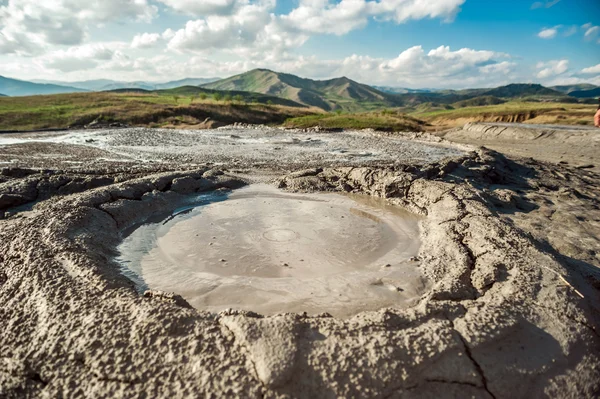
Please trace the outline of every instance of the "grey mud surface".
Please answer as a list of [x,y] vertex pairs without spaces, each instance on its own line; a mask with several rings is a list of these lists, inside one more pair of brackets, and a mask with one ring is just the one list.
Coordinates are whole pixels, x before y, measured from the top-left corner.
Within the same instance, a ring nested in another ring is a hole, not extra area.
[[[261,157],[219,161],[206,152],[208,166],[190,150],[182,155],[162,151],[150,152],[161,162],[152,162],[147,150],[128,149],[61,143],[20,143],[0,147],[1,160],[12,165],[1,170],[0,208],[5,211],[0,230],[0,397],[136,397],[397,398],[596,398],[600,393],[600,233],[600,176],[593,170],[515,157],[481,148],[457,151],[450,158],[424,159],[404,158],[397,139],[364,134],[374,144],[359,149],[371,153],[381,146],[390,148],[388,160],[332,158],[323,154],[324,165],[301,165],[312,157],[306,154],[261,162]],[[379,197],[424,217],[421,226],[420,270],[430,284],[414,306],[363,312],[348,319],[288,313],[266,317],[251,311],[226,310],[218,314],[194,309],[177,293],[150,291],[140,296],[115,259],[122,235],[145,218],[186,205],[193,193],[215,190],[235,190],[255,181],[270,181],[291,192],[353,192]],[[424,135],[402,135],[402,141],[421,146],[430,139]],[[474,133],[467,129],[459,134],[466,139]]]
[[377,310],[388,307],[407,307],[420,297],[426,287],[414,258],[418,253],[420,245],[418,216],[370,197],[356,195],[287,193],[267,184],[253,184],[225,196],[205,195],[203,205],[182,212],[173,217],[142,225],[126,238],[118,248],[121,254],[119,260],[141,287],[177,293],[198,309],[217,313],[232,308],[270,315],[290,312],[314,315],[327,312],[336,317],[346,318],[367,310]]

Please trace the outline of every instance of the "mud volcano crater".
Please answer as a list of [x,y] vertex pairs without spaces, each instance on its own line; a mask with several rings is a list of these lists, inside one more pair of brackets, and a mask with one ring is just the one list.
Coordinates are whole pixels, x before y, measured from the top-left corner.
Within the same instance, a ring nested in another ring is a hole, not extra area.
[[178,293],[197,309],[218,312],[231,308],[269,314],[292,312],[313,314],[326,313],[345,318],[366,310],[407,306],[419,297],[425,286],[415,260],[420,246],[419,217],[381,200],[359,195],[319,194],[291,194],[265,184],[256,184],[230,193],[218,192],[198,196],[199,206],[178,211],[167,218],[143,224],[128,235],[119,247],[124,272],[136,282],[139,290],[150,289]]
[[[516,192],[533,190],[522,176],[543,175],[545,165],[515,163],[492,151],[482,149],[424,165],[334,166],[297,171],[277,178],[276,186],[288,193],[250,185],[234,173],[210,167],[179,171],[145,171],[98,176],[42,171],[20,171],[9,200],[44,198],[30,210],[0,223],[0,319],[7,321],[0,337],[0,397],[63,397],[75,390],[83,397],[139,397],[141,390],[150,397],[209,397],[214,396],[279,398],[344,397],[502,397],[597,397],[600,378],[597,270],[572,267],[501,215],[523,200]],[[327,242],[345,234],[347,223],[356,225],[365,238],[351,242],[342,253],[333,252]],[[275,224],[226,225],[227,213],[236,220],[257,218],[262,207],[280,218]],[[302,243],[310,235],[302,221],[314,220],[328,232],[326,241]],[[386,199],[392,208],[334,194],[348,192]],[[220,202],[210,198],[198,208],[198,193],[224,192]],[[394,214],[399,207],[421,217],[407,224],[408,217]],[[329,258],[329,265],[343,272],[330,274],[319,268]],[[368,304],[364,299],[374,292],[383,294]],[[150,219],[166,212],[175,218]],[[339,294],[322,297],[320,289]],[[332,308],[338,318],[322,312]],[[409,262],[416,252],[419,263]],[[266,192],[245,194],[256,188]],[[551,188],[554,177],[544,180]],[[348,282],[355,271],[359,277]]]

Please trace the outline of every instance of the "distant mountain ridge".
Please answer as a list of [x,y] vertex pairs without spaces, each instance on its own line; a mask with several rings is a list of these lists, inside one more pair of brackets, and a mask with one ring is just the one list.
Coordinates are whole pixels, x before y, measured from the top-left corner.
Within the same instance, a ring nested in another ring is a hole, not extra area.
[[280,73],[265,69],[256,69],[248,72],[215,82],[203,85],[203,87],[216,90],[231,90],[255,92],[285,98],[309,106],[317,107],[327,111],[339,109],[351,111],[359,109],[383,107],[391,107],[399,105],[397,97],[380,91],[374,88],[354,81],[345,77],[327,80],[312,80],[285,73]]
[[503,98],[516,98],[530,96],[562,96],[563,93],[545,87],[539,84],[510,84],[508,85],[488,90],[480,94],[483,96],[491,96]]
[[42,84],[8,78],[0,76],[0,92],[4,93],[7,96],[19,96],[40,95],[44,95],[79,92],[86,92],[87,90],[68,86],[64,86],[52,84]]
[[594,89],[598,87],[598,86],[592,84],[582,83],[584,84],[562,85],[556,86],[552,86],[549,88],[560,92],[565,94],[569,94],[575,91],[585,91]]
[[570,92],[569,95],[570,96],[577,98],[585,99],[586,98],[595,98],[600,97],[600,87],[598,87],[588,90],[579,90]]
[[434,92],[437,90],[433,89],[413,89],[401,87],[383,86],[372,86],[376,89],[380,91],[385,93],[396,94],[422,93],[427,93]]
[[481,88],[458,90],[415,89],[385,86],[369,86],[345,77],[323,80],[315,80],[265,69],[256,69],[224,79],[212,78],[189,78],[163,83],[139,81],[135,82],[123,82],[107,79],[92,80],[76,82],[41,81],[29,82],[0,76],[0,93],[9,96],[22,96],[42,94],[53,94],[95,91],[134,91],[138,90],[152,92],[168,90],[175,90],[182,95],[215,95],[217,90],[221,96],[241,96],[245,102],[257,102],[270,103],[295,107],[302,106],[315,107],[327,111],[340,111],[357,112],[380,109],[402,107],[406,109],[443,109],[455,107],[471,107],[500,104],[509,100],[571,102],[594,102],[593,98],[600,96],[600,87],[589,84],[579,84],[549,87],[545,87],[539,84],[519,83],[493,88]]
[[170,89],[185,86],[198,86],[220,80],[220,78],[187,78],[179,80],[159,83],[155,82],[138,81],[130,82],[118,81],[106,79],[93,80],[73,82],[65,82],[38,80],[33,82],[47,84],[66,85],[77,88],[90,91],[109,91],[121,89],[141,89],[150,91],[157,90]]

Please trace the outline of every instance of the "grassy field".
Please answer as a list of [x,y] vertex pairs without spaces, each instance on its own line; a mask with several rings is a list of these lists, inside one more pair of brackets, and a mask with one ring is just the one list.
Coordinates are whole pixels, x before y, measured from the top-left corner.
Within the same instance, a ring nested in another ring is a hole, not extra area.
[[425,109],[417,110],[410,113],[411,116],[427,122],[435,129],[440,129],[461,126],[469,122],[510,122],[540,124],[593,125],[593,119],[597,106],[589,104],[540,102],[519,102],[513,101],[495,105],[459,108],[455,109],[437,109],[433,110]]
[[309,115],[288,119],[284,124],[285,127],[292,128],[306,128],[318,126],[329,129],[362,129],[371,128],[383,131],[423,131],[425,127],[425,122],[407,115],[398,111],[393,111],[385,110],[383,111],[378,111],[348,114],[342,113],[333,113]]
[[0,97],[0,130],[31,130],[53,128],[79,127],[90,123],[95,120],[107,122],[119,122],[137,126],[163,127],[168,126],[193,126],[202,125],[207,119],[222,124],[230,124],[236,122],[262,124],[280,124],[290,118],[312,114],[314,110],[303,108],[272,104],[269,96],[263,96],[268,104],[248,103],[242,98],[219,96],[219,102],[212,97],[201,98],[197,93],[190,95],[183,95],[182,90],[153,93],[116,93],[110,92],[65,94],[46,96],[18,97]]
[[408,131],[441,130],[464,125],[469,122],[506,122],[583,125],[592,125],[596,105],[543,102],[508,102],[494,105],[457,107],[432,104],[424,104],[411,108],[349,113],[340,111],[327,113],[317,108],[307,108],[291,101],[257,93],[239,92],[230,93],[213,91],[190,86],[176,89],[152,92],[138,91],[65,94],[46,96],[18,97],[0,97],[0,130],[31,130],[55,128],[81,127],[96,120],[107,122],[120,122],[135,126],[197,128],[207,128],[239,122],[244,123],[275,125],[296,128],[320,127],[330,129],[358,129],[371,128],[383,131]]

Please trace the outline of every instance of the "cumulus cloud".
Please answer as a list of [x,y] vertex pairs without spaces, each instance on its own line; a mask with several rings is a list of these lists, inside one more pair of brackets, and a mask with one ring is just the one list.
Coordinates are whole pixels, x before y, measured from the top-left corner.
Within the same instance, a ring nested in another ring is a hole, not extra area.
[[217,49],[250,57],[264,58],[284,53],[288,49],[301,46],[307,40],[308,36],[287,31],[272,12],[276,5],[275,0],[264,0],[254,3],[248,3],[240,7],[232,15],[211,15],[203,19],[192,20],[187,22],[184,28],[177,31],[168,30],[163,33],[163,37],[169,38],[168,49],[180,52],[193,52],[200,53]]
[[600,64],[586,68],[584,68],[581,72],[581,73],[586,74],[600,74]]
[[548,79],[548,78],[563,74],[568,71],[569,67],[569,61],[565,59],[561,60],[554,60],[546,62],[542,62],[538,63],[536,67],[539,70],[536,76],[540,79]]
[[402,23],[411,19],[440,18],[451,21],[459,11],[465,0],[432,0],[428,1],[416,0],[380,0],[376,1],[358,0],[342,0],[338,3],[327,0],[300,0],[299,6],[286,15],[281,16],[281,20],[289,27],[300,31],[312,33],[325,33],[341,35],[362,27],[366,25],[370,18],[377,17],[386,20],[393,20],[398,23]]
[[0,3],[0,53],[32,54],[41,51],[49,45],[74,45],[81,44],[87,36],[89,26],[121,20],[128,20],[149,21],[155,16],[157,11],[156,7],[149,4],[148,0],[109,0],[86,2],[67,0],[39,1],[34,0],[10,0]]
[[144,49],[151,48],[157,45],[162,38],[161,34],[151,33],[142,33],[144,34],[139,34],[134,37],[131,44],[131,47],[134,48]]
[[543,39],[550,39],[555,38],[558,33],[560,26],[555,26],[557,27],[549,28],[545,28],[541,30],[538,34],[538,38],[539,37]]

